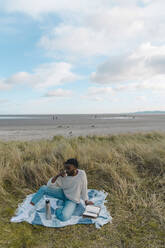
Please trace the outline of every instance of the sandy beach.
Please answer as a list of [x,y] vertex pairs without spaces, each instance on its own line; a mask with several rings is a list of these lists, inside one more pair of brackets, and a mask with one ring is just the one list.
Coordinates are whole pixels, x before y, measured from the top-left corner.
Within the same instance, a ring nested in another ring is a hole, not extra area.
[[50,139],[57,135],[62,135],[66,137],[76,136],[97,135],[117,134],[122,133],[149,132],[147,131],[165,131],[165,115],[156,114],[154,115],[133,115],[101,114],[95,115],[90,114],[91,115],[38,115],[6,116],[0,116],[0,140],[6,141],[11,140],[23,140],[27,141],[31,140]]

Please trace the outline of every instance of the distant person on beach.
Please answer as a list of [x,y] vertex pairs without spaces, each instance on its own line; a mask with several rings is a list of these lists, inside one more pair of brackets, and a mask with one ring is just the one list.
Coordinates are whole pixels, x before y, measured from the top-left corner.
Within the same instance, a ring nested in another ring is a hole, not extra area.
[[56,116],[55,118],[54,114],[52,118],[53,118],[54,121],[56,119],[57,121],[58,117]]
[[63,208],[57,208],[55,213],[57,218],[62,221],[65,221],[69,219],[72,215],[78,203],[79,205],[81,199],[85,201],[85,205],[91,205],[95,204],[91,201],[88,201],[87,184],[87,179],[86,174],[84,170],[78,169],[78,161],[74,158],[72,158],[67,160],[64,164],[64,169],[60,171],[57,175],[49,179],[49,180],[46,187],[46,185],[41,186],[40,188],[32,198],[28,208],[28,214],[24,213],[24,218],[29,217],[31,213],[35,210],[35,206],[40,200],[43,196],[43,195],[52,196],[52,197],[60,199],[64,201],[64,205]]

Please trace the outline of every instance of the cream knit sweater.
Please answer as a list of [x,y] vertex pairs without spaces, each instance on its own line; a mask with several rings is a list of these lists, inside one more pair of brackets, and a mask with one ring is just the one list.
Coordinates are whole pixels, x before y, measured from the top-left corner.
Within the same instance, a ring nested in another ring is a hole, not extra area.
[[56,179],[55,183],[51,183],[52,178],[50,178],[47,184],[48,187],[53,188],[62,188],[66,197],[71,200],[77,203],[80,203],[80,198],[84,200],[88,200],[87,185],[87,179],[85,171],[83,170],[78,169],[78,174],[75,176],[63,176],[65,177],[60,176]]

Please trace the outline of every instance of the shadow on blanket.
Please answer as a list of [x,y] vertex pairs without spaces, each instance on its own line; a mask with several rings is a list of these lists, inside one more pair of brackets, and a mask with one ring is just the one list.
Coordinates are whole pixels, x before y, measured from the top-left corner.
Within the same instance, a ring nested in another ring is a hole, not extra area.
[[[85,209],[85,204],[83,200],[80,201],[70,219],[66,221],[60,221],[60,220],[56,218],[55,211],[56,208],[63,207],[63,201],[58,199],[46,196],[44,196],[36,206],[36,211],[33,212],[29,218],[24,219],[20,218],[19,220],[19,216],[22,212],[22,209],[26,209],[26,207],[30,202],[32,198],[33,194],[28,195],[24,200],[23,203],[19,204],[19,205],[15,213],[15,216],[11,218],[10,222],[20,222],[25,221],[31,224],[41,225],[49,227],[63,227],[68,225],[81,224],[95,224],[95,227],[98,228],[109,222],[112,222],[112,218],[107,210],[105,205],[103,204],[108,201],[106,200],[105,200],[108,193],[104,191],[100,191],[93,189],[88,189],[88,194],[89,200],[94,202],[94,205],[100,206],[101,210],[99,215],[100,216],[95,219],[87,218],[83,218],[82,215]],[[50,220],[46,220],[45,215],[45,200],[49,198],[51,205],[51,209],[52,219]]]

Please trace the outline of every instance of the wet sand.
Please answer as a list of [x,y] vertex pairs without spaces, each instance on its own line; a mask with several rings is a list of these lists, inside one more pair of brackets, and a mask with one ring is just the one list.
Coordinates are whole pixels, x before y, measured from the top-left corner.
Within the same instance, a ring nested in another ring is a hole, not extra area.
[[161,131],[165,132],[165,115],[160,114],[150,115],[129,115],[109,114],[95,115],[90,114],[90,115],[53,115],[14,116],[0,116],[0,140],[6,141],[13,140],[23,140],[27,141],[31,140],[50,139],[57,135],[62,135],[66,137],[78,136],[95,135],[105,135],[109,134],[130,133],[140,132],[157,131]]

